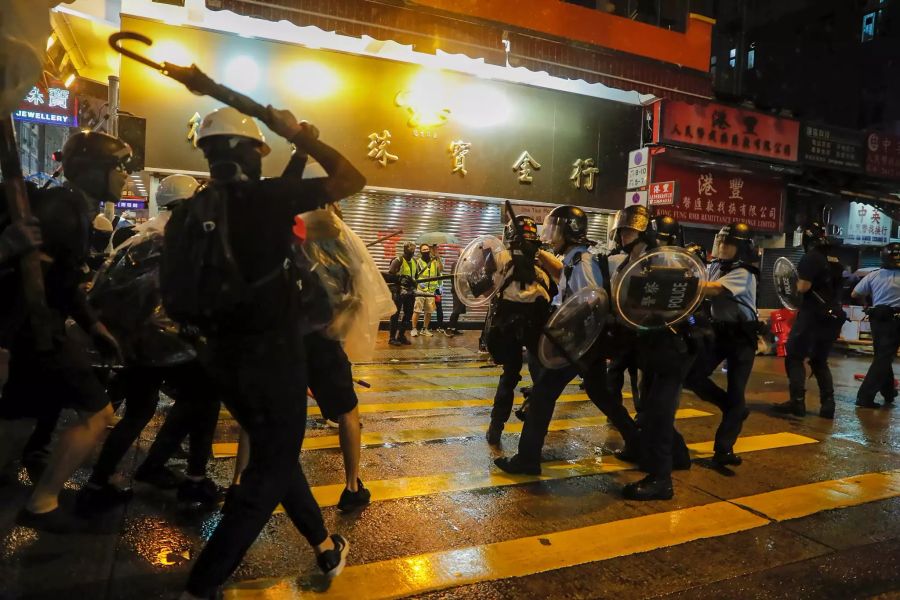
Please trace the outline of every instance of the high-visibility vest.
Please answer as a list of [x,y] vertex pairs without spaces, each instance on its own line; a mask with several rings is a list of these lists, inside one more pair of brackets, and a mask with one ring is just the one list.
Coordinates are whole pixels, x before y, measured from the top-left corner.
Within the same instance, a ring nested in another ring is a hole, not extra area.
[[[425,279],[439,276],[441,274],[439,262],[435,259],[433,259],[427,264],[419,258],[418,260],[419,272],[418,278]],[[441,281],[432,281],[420,284],[419,285],[419,289],[426,293],[433,293],[440,287]]]

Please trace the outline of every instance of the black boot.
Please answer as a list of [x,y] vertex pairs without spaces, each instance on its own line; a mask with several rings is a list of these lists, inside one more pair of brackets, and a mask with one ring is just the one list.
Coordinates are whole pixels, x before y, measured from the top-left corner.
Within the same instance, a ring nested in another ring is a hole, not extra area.
[[872,399],[865,399],[858,397],[854,405],[861,408],[879,408],[879,405]]
[[805,398],[801,397],[792,398],[786,402],[772,405],[772,411],[783,414],[790,414],[801,417],[806,415]]
[[517,454],[512,457],[502,457],[498,458],[494,461],[495,465],[506,473],[514,474],[541,475],[541,468],[540,463],[531,463],[523,461]]
[[498,424],[493,422],[491,422],[487,431],[486,435],[486,439],[489,445],[494,446],[498,446],[501,441],[501,437],[504,426],[502,423]]
[[735,466],[742,464],[742,460],[740,456],[736,455],[731,451],[723,452],[717,450],[712,458],[713,464],[718,467]]
[[642,480],[624,486],[623,491],[623,497],[630,500],[638,500],[642,501],[651,500],[670,500],[674,495],[671,478],[667,477],[666,478],[649,475]]
[[835,404],[833,396],[829,396],[821,399],[819,415],[821,418],[830,419],[834,419],[835,408]]

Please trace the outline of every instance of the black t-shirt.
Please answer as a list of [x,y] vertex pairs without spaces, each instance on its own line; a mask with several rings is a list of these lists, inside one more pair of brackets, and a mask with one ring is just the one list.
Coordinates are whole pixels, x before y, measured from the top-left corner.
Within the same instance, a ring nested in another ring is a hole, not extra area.
[[820,309],[831,308],[840,303],[840,293],[843,268],[838,258],[818,248],[813,248],[802,257],[798,265],[798,274],[800,279],[811,282],[812,286],[808,292],[803,295],[802,307]]

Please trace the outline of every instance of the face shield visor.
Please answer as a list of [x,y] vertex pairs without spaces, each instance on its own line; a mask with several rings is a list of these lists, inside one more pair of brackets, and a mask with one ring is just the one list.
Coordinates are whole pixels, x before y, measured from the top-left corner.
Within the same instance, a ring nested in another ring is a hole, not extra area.
[[565,225],[563,219],[554,216],[548,215],[544,221],[541,232],[540,241],[549,245],[555,249],[561,248],[565,240],[564,229]]

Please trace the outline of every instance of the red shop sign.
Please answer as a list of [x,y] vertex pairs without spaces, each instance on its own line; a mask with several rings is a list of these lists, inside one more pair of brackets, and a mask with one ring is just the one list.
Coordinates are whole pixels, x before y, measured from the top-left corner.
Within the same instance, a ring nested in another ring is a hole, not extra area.
[[756,232],[781,232],[783,227],[782,185],[777,181],[719,170],[692,166],[677,165],[657,159],[653,163],[653,177],[657,180],[670,180],[679,182],[678,196],[672,206],[658,206],[653,208],[657,214],[670,215],[685,224],[699,224],[721,226],[737,221],[745,222]]
[[800,127],[799,121],[775,117],[765,113],[718,104],[692,104],[678,101],[664,100],[654,104],[654,142],[665,142],[714,149],[719,151],[788,162],[797,162]]
[[866,172],[872,176],[900,179],[900,136],[872,132],[867,137]]

